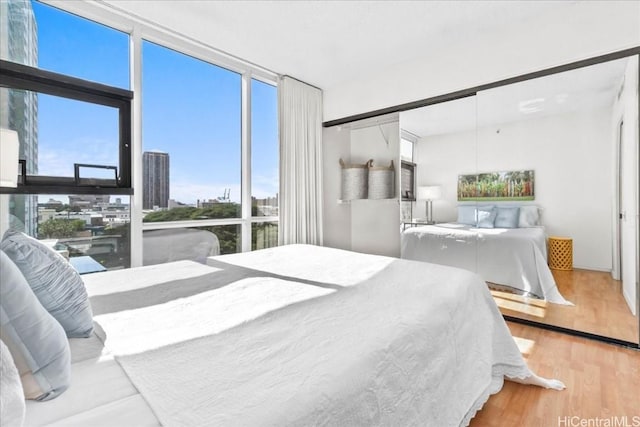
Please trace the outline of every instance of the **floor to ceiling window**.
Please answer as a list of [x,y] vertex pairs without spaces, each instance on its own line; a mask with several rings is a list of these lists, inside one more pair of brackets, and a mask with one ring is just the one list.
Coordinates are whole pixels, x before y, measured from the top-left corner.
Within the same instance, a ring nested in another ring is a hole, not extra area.
[[[87,230],[95,237],[106,234],[119,236],[126,244],[117,243],[118,256],[97,261],[109,268],[143,264],[146,236],[161,236],[166,229],[181,229],[213,234],[218,241],[210,253],[229,253],[269,247],[277,244],[278,216],[278,153],[276,76],[239,61],[217,65],[218,52],[132,19],[117,17],[108,21],[112,28],[33,0],[8,0],[0,2],[2,59],[117,88],[131,90],[140,106],[134,107],[132,140],[134,196],[106,193],[78,196],[71,193],[11,195],[11,219],[13,225],[38,238],[58,241],[58,247],[72,256],[95,255],[102,243],[86,243]],[[73,177],[75,163],[106,165],[118,165],[118,114],[107,107],[45,94],[3,88],[0,94],[1,109],[0,126],[15,130],[20,134],[21,158],[26,159],[28,174]],[[86,239],[73,247],[71,240],[81,236]],[[185,257],[201,260],[199,255]]]
[[279,187],[279,147],[277,109],[277,89],[272,85],[253,79],[251,83],[251,142],[252,214],[253,218],[252,231],[252,249],[261,249],[277,245],[278,239]]
[[[142,41],[142,124],[143,146],[143,220],[146,224],[170,221],[199,221],[217,219],[241,219],[241,76],[236,73],[148,41]],[[235,225],[212,225],[218,227],[216,236],[223,241],[219,246],[222,253],[233,253],[241,251],[240,237]],[[170,240],[191,239],[191,233],[178,234],[173,233]],[[147,225],[145,235],[157,237],[157,233],[151,233],[152,225]],[[211,246],[211,253],[216,253],[216,246]]]

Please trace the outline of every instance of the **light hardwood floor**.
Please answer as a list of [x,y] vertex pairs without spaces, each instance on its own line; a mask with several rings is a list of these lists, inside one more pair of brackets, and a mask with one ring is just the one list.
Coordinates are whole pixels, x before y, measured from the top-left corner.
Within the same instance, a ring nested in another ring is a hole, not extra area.
[[[530,368],[540,376],[559,379],[568,387],[562,391],[547,390],[539,387],[523,385],[507,381],[501,391],[490,399],[470,423],[470,427],[482,427],[521,426],[526,427],[615,426],[640,426],[640,352],[621,347],[519,324],[507,322]],[[619,420],[626,416],[626,424],[614,424],[613,417]],[[606,425],[605,418],[610,419]]]
[[576,269],[572,271],[551,270],[561,293],[567,300],[573,302],[576,306],[567,306],[550,303],[532,298],[527,298],[507,292],[492,290],[492,294],[503,314],[586,332],[615,338],[635,343],[639,342],[639,326],[638,318],[632,315],[624,298],[621,291],[622,282],[612,279],[610,273]]

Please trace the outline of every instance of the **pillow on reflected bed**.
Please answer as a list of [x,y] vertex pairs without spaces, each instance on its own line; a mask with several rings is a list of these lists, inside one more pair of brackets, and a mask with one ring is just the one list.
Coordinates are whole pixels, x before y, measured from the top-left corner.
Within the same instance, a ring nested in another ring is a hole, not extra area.
[[477,228],[494,228],[494,224],[497,212],[495,206],[478,206],[477,209]]
[[92,310],[84,284],[78,272],[58,253],[41,242],[23,233],[8,229],[3,238],[0,247],[16,265],[20,270],[43,307],[62,325],[68,337],[73,338],[84,338],[89,336],[93,330]]
[[540,212],[540,208],[535,205],[524,205],[520,206],[519,219],[518,227],[523,228],[536,227],[541,225]]
[[40,303],[21,272],[4,251],[0,251],[0,339],[7,345],[18,370],[26,398],[36,400],[49,400],[59,395],[68,388],[70,381],[70,347],[63,328]]
[[476,219],[476,207],[473,205],[458,205],[458,214],[457,223],[462,224],[471,225],[475,226],[477,222]]
[[496,228],[518,228],[519,223],[520,209],[519,207],[497,207],[497,213],[494,224]]

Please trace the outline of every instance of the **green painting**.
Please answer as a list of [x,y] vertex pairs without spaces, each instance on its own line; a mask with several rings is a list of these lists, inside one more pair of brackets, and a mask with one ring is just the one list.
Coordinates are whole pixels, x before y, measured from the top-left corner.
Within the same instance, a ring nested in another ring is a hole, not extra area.
[[458,175],[458,201],[507,201],[512,200],[523,201],[535,199],[534,186],[534,170],[525,170],[523,171],[511,171],[486,173],[463,175]]

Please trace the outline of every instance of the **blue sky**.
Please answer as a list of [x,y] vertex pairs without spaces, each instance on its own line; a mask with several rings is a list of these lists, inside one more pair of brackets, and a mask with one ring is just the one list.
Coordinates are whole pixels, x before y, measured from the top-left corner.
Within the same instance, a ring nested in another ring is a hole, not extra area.
[[[240,75],[149,42],[143,42],[143,150],[160,150],[170,153],[170,197],[185,203],[222,196],[225,188],[230,188],[232,201],[240,200]],[[128,35],[66,13],[34,1],[33,6],[38,27],[39,51],[39,67],[110,85],[129,89]],[[39,94],[39,173],[72,176],[74,162],[117,165],[117,113],[114,109]],[[252,177],[253,195],[259,198],[273,196],[278,192],[277,92],[275,87],[255,80],[252,85]]]

